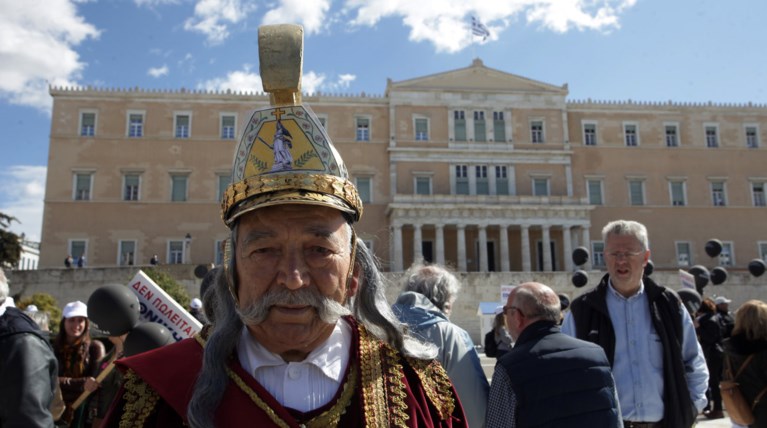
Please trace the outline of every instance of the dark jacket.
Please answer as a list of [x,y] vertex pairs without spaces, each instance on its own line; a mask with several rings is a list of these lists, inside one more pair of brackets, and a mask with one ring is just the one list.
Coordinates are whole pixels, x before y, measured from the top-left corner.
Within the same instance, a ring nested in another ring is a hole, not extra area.
[[[752,403],[758,394],[767,387],[767,341],[749,341],[743,335],[735,334],[724,341],[724,348],[726,356],[730,361],[734,375],[749,355],[753,354],[755,356],[737,379],[741,391],[748,402]],[[767,393],[762,398],[754,409],[755,423],[749,427],[767,427]]]
[[[645,275],[643,281],[649,304],[649,309],[653,325],[663,345],[664,423],[670,427],[692,427],[698,412],[690,396],[685,375],[685,364],[682,356],[683,328],[680,313],[681,303],[679,297],[671,290],[657,284]],[[573,301],[570,307],[575,325],[576,337],[593,342],[603,347],[612,366],[615,356],[615,334],[610,318],[606,300],[609,276],[605,274],[599,285],[592,290],[580,296]]]
[[548,321],[538,321],[526,327],[515,344],[514,348],[497,362],[507,372],[518,405],[517,427],[620,427],[620,414],[614,382],[606,355],[599,346],[563,334],[555,323]]
[[57,362],[50,344],[41,333],[37,324],[16,308],[8,307],[0,319],[0,404],[0,427],[16,426],[21,427],[53,427],[53,420],[49,408],[57,381]]

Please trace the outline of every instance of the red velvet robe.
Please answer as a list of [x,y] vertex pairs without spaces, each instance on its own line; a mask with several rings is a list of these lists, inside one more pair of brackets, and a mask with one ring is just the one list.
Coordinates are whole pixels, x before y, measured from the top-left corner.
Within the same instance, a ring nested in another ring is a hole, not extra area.
[[[350,317],[345,317],[352,327],[353,337],[349,363],[341,387],[334,398],[325,406],[306,413],[283,407],[250,375],[240,365],[235,354],[226,361],[230,382],[215,415],[216,427],[248,426],[315,427],[380,427],[384,426],[421,427],[467,427],[463,410],[446,372],[438,362],[419,360],[403,356],[387,345],[373,337]],[[204,335],[119,361],[118,366],[126,372],[124,384],[102,426],[107,427],[127,426],[162,427],[184,426],[186,422],[186,411],[201,365],[205,340]]]

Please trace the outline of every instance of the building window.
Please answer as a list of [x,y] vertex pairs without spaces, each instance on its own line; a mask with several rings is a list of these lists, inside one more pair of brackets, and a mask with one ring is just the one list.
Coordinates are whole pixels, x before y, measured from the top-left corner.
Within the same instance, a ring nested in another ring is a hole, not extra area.
[[733,246],[732,242],[722,242],[722,250],[719,256],[719,266],[733,266],[735,262],[734,257],[734,253]]
[[231,175],[227,174],[221,174],[217,176],[218,185],[217,194],[217,200],[222,201],[226,192],[227,187],[231,184]]
[[356,141],[370,141],[370,119],[365,117],[355,117],[356,125]]
[[415,176],[415,194],[420,195],[432,195],[432,184],[431,177],[425,176]]
[[167,264],[184,264],[184,242],[185,241],[181,240],[168,241]]
[[467,195],[469,194],[469,190],[468,169],[467,165],[456,165],[455,169],[456,171],[456,194],[462,194]]
[[80,119],[81,124],[80,129],[80,136],[95,136],[96,120],[96,112],[82,112]]
[[493,112],[493,120],[494,140],[497,142],[502,142],[506,141],[505,131],[505,127],[504,112],[500,111],[495,111],[497,112]]
[[144,118],[144,113],[129,113],[128,133],[128,137],[139,138],[143,136]]
[[634,147],[638,145],[637,132],[637,124],[624,124],[624,133],[625,145],[629,147]]
[[187,200],[188,175],[177,175],[173,174],[175,175],[171,175],[171,201],[178,202],[182,202]]
[[752,189],[752,193],[753,205],[756,207],[764,207],[767,205],[766,200],[767,200],[765,190],[765,182],[751,182]]
[[672,206],[686,206],[685,187],[685,181],[670,181],[669,184],[671,202]]
[[763,261],[767,262],[767,242],[761,242],[757,245],[759,245],[759,256]]
[[589,204],[594,205],[603,205],[604,201],[603,196],[603,181],[599,179],[587,179],[587,190],[588,194]]
[[678,147],[679,143],[678,138],[678,125],[671,125],[667,124],[665,127],[665,141],[667,147]]
[[140,174],[124,174],[123,179],[124,184],[123,187],[124,190],[123,195],[123,201],[138,201],[140,197]]
[[676,242],[677,265],[681,267],[691,266],[691,247],[689,242]]
[[235,139],[236,116],[234,115],[226,114],[221,116],[221,122],[220,126],[221,132],[221,139],[228,140]]
[[594,146],[597,144],[597,140],[596,123],[583,123],[583,132],[584,144],[590,146]]
[[549,189],[549,178],[533,178],[532,180],[533,192],[533,196],[550,196]]
[[605,267],[604,250],[604,243],[600,241],[592,241],[591,243],[593,258],[593,267]]
[[118,266],[133,266],[135,263],[136,241],[132,240],[127,241],[119,240],[119,245]]
[[542,121],[533,121],[530,123],[531,135],[531,143],[544,143],[544,130]]
[[416,141],[428,141],[429,139],[428,124],[428,118],[415,118],[415,137]]
[[80,172],[74,174],[74,183],[73,187],[74,189],[73,200],[91,200],[92,189],[93,179],[93,173]]
[[715,181],[711,183],[711,188],[712,202],[714,206],[725,206],[726,204],[725,183],[722,181]]
[[190,137],[190,130],[191,116],[188,114],[177,114],[174,119],[175,125],[175,138],[186,139]]
[[495,184],[496,188],[496,195],[509,195],[509,186],[508,175],[506,166],[495,166],[495,176],[496,180]]
[[759,148],[758,129],[756,126],[746,126],[745,130],[746,138],[746,146],[749,148]]
[[71,255],[73,259],[73,263],[76,267],[80,258],[86,255],[87,251],[87,240],[69,240],[69,248],[68,255]]
[[718,137],[717,126],[705,126],[705,133],[706,143],[707,147],[711,148],[715,148],[719,146]]
[[481,195],[489,195],[489,182],[487,172],[487,165],[475,165],[476,187],[476,194]]
[[630,205],[635,206],[640,206],[645,204],[644,187],[644,180],[629,180],[629,185]]
[[362,203],[372,203],[372,178],[368,176],[369,177],[356,177],[355,182],[359,195],[360,199]]
[[466,141],[466,129],[465,112],[461,110],[455,110],[454,113],[454,135],[455,141]]
[[216,266],[222,266],[224,263],[224,242],[226,241],[220,240],[216,240],[214,246],[215,244],[214,251],[214,262]]
[[487,140],[486,135],[486,129],[485,116],[484,111],[474,111],[474,137],[475,141],[480,142],[484,142]]

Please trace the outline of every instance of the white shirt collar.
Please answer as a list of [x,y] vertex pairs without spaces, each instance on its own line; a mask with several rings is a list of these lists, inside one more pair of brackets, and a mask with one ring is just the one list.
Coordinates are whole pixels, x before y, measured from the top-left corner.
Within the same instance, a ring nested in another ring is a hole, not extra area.
[[[351,346],[352,333],[350,325],[341,319],[339,319],[329,337],[312,351],[301,363],[314,365],[328,378],[338,383],[342,381],[349,359],[349,350]],[[283,360],[280,356],[269,351],[262,345],[253,339],[247,328],[243,327],[239,343],[237,347],[238,355],[241,364],[246,371],[252,375],[261,367],[276,366],[286,366],[290,363]]]
[[15,303],[13,298],[9,296],[7,296],[5,300],[1,303],[0,304],[0,316],[4,315],[5,312],[8,307],[15,307]]

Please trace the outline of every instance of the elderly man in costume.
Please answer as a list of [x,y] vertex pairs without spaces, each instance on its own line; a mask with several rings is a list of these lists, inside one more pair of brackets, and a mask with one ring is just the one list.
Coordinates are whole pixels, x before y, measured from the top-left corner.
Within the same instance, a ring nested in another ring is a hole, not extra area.
[[[340,158],[315,115],[300,104],[300,89],[302,30],[297,26],[263,26],[259,28],[259,43],[262,80],[274,107],[255,112],[237,149],[231,184],[223,202],[223,219],[232,232],[226,248],[227,263],[203,298],[212,315],[212,324],[196,337],[118,362],[125,371],[125,383],[104,426],[245,426],[311,427],[466,426],[464,413],[450,380],[441,365],[433,360],[436,349],[407,336],[386,302],[383,281],[370,252],[358,241],[352,226],[362,215],[362,204]],[[303,162],[290,170],[272,171],[270,150],[248,135],[271,135],[278,120],[293,134],[292,151]]]

